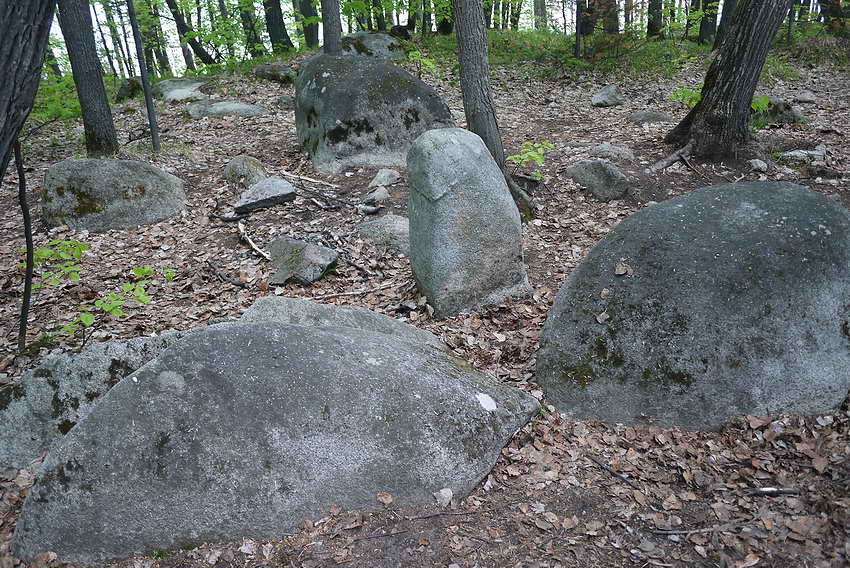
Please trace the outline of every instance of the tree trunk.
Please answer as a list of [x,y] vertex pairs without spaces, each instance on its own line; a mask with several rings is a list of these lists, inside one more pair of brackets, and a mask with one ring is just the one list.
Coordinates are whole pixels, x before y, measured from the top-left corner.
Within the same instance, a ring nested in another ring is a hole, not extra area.
[[112,7],[109,0],[102,0],[101,4],[104,10],[107,26],[109,30],[111,41],[114,47],[119,67],[122,67],[122,76],[125,76],[125,71],[127,77],[132,77],[130,66],[127,61],[129,56],[125,51],[119,35],[112,11]]
[[581,30],[583,25],[582,18],[585,7],[584,5],[584,0],[576,0],[575,13],[575,31],[574,56],[577,60],[582,57],[582,35]]
[[256,58],[265,56],[266,52],[257,29],[256,21],[257,19],[252,0],[239,0],[239,8],[240,20],[245,36],[245,40],[246,50],[252,58]]
[[603,22],[603,26],[605,33],[612,34],[619,34],[619,12],[617,0],[605,0],[603,7],[604,14]]
[[469,130],[476,134],[482,139],[499,167],[503,172],[509,187],[523,218],[527,219],[533,216],[531,201],[527,194],[517,187],[507,172],[505,156],[491,93],[487,40],[487,31],[484,25],[483,4],[481,0],[453,0],[458,47],[458,56],[460,71],[460,80],[464,110]]
[[704,13],[700,23],[698,41],[701,44],[706,44],[711,42],[716,34],[717,22],[717,11],[718,3],[715,1],[709,1],[707,0],[703,2],[703,9]]
[[341,55],[342,51],[341,46],[341,37],[342,33],[341,24],[339,0],[321,0],[324,45],[323,52],[328,55]]
[[55,56],[52,49],[48,44],[45,50],[44,63],[49,67],[51,72],[57,79],[61,80],[63,77],[62,71]]
[[375,16],[375,22],[379,31],[387,31],[386,18],[381,0],[372,0],[372,9]]
[[773,39],[787,12],[790,0],[738,0],[737,23],[728,30],[719,52],[712,62],[705,79],[701,100],[667,136],[665,140],[682,145],[693,143],[692,151],[695,155],[712,159],[734,156],[748,145],[751,139],[749,124],[751,103],[762,68]]
[[[187,70],[197,70],[194,62],[194,58],[186,40],[178,32],[178,38],[182,56]],[[193,25],[191,21],[191,11],[187,11],[184,15],[187,26],[192,27]],[[198,6],[199,11],[197,21],[199,25],[201,21],[200,4]]]
[[[303,24],[304,32],[305,42],[308,47],[318,47],[319,43],[319,26],[317,22]],[[304,19],[314,19],[318,17],[318,14],[313,0],[300,0],[300,13]]]
[[792,0],[789,10],[788,14],[788,18],[786,34],[786,42],[789,46],[793,41],[793,30],[795,21],[796,9],[797,0]]
[[119,148],[111,111],[102,79],[101,70],[96,50],[88,0],[59,0],[59,22],[65,40],[82,113],[87,152],[89,157],[111,156],[118,152]]
[[119,5],[117,8],[117,13],[122,32],[121,36],[123,40],[125,52],[127,54],[128,76],[132,77],[136,75],[136,72],[131,53],[128,41],[128,36],[124,18]]
[[287,52],[295,47],[286,29],[281,6],[280,0],[264,0],[263,4],[265,13],[266,26],[272,46],[272,51],[277,54]]
[[158,153],[161,148],[160,144],[159,131],[147,70],[143,49],[141,32],[136,18],[133,0],[127,0],[127,9],[133,33],[135,46],[140,68],[140,73],[151,135],[153,151]]
[[177,4],[176,0],[165,0],[173,18],[180,37],[184,37],[194,53],[204,64],[212,65],[216,63],[215,59],[203,46],[194,35],[182,15]]
[[510,11],[511,5],[510,0],[502,0],[501,4],[500,23],[500,29],[505,30],[509,29],[509,23]]
[[648,9],[647,32],[647,36],[652,37],[659,37],[662,35],[663,23],[663,19],[662,0],[649,0]]
[[624,0],[624,23],[626,27],[630,26],[634,21],[633,13],[634,9],[634,0]]
[[547,11],[546,0],[533,0],[533,7],[534,29],[546,29],[547,25]]
[[56,0],[19,0],[0,3],[0,47],[0,76],[4,77],[0,85],[0,180],[4,176],[12,155],[14,143],[31,109],[39,84],[43,59],[47,46]]
[[726,32],[735,22],[736,18],[737,0],[724,0],[724,3],[718,28],[715,37],[713,46],[713,50],[719,49],[724,39]]
[[166,39],[161,26],[159,7],[157,2],[151,2],[151,14],[154,22],[153,31],[155,40],[154,51],[160,71],[160,75],[171,75],[172,73],[170,62],[167,51],[168,48]]
[[421,31],[422,35],[430,34],[432,30],[432,9],[431,0],[422,0],[422,27]]
[[518,30],[519,22],[521,16],[523,0],[511,0],[510,21],[510,27],[514,30]]
[[94,5],[90,5],[90,10],[94,17],[94,22],[100,36],[102,48],[113,76],[118,78],[119,74],[114,62],[111,51],[106,41],[105,34],[104,34]]
[[415,31],[418,18],[418,10],[419,2],[416,0],[408,0],[408,11],[406,27],[409,32],[412,33]]

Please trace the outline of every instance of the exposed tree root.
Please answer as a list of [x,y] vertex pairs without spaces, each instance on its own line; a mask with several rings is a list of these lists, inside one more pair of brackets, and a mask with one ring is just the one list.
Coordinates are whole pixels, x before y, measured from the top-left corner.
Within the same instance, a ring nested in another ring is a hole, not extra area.
[[686,145],[664,158],[658,161],[646,170],[647,173],[653,174],[665,169],[670,166],[679,161],[685,161],[692,153],[694,143],[692,138]]

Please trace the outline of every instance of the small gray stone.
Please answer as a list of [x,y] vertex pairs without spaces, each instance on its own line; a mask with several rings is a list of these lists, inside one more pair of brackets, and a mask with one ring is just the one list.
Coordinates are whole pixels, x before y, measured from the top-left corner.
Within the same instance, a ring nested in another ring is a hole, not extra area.
[[297,76],[297,72],[287,65],[276,63],[261,65],[254,67],[253,71],[254,75],[260,78],[283,84],[293,84]]
[[269,177],[261,161],[254,157],[248,155],[242,154],[231,159],[224,169],[224,176],[226,180],[235,183],[240,183],[246,186],[251,186]]
[[608,142],[603,142],[590,149],[589,156],[617,160],[633,162],[635,158],[634,154],[627,146],[612,144]]
[[809,104],[816,103],[818,99],[816,95],[810,91],[806,90],[801,92],[794,96],[793,101],[798,103]]
[[795,162],[803,162],[824,161],[826,158],[827,147],[821,143],[812,150],[803,150],[801,149],[784,152],[780,155],[782,160]]
[[651,123],[667,123],[675,121],[671,116],[665,113],[651,110],[643,110],[641,111],[636,111],[629,116],[629,120],[634,123],[639,125]]
[[625,103],[626,99],[617,85],[610,84],[604,87],[594,94],[591,101],[592,106],[597,107],[608,107],[621,105]]
[[433,334],[397,320],[391,317],[360,307],[323,304],[303,299],[278,296],[266,296],[258,300],[243,313],[240,319],[244,322],[254,322],[267,321],[316,327],[346,327],[371,332],[377,332],[418,345],[431,345],[439,349],[447,349],[446,345]]
[[76,230],[102,231],[133,227],[157,222],[180,213],[185,207],[185,195],[182,180],[153,165],[139,161],[107,159],[68,159],[52,165],[45,174],[42,213],[45,224],[50,227],[66,225]]
[[386,187],[379,186],[372,192],[367,195],[362,199],[362,203],[369,205],[373,205],[378,204],[390,198],[389,192]]
[[380,169],[370,182],[368,187],[387,186],[392,185],[400,180],[401,176],[398,171],[391,169]]
[[152,93],[154,97],[159,98],[167,102],[181,102],[206,99],[209,97],[201,92],[200,88],[212,78],[174,78],[165,80],[155,83],[152,87]]
[[276,104],[282,108],[290,110],[294,109],[295,103],[295,98],[291,95],[282,95],[276,99]]
[[357,228],[357,233],[360,238],[379,246],[383,246],[407,256],[410,255],[409,221],[406,217],[391,214],[387,214],[377,219],[360,224]]
[[268,177],[251,186],[247,191],[243,192],[234,207],[236,213],[239,214],[247,213],[255,210],[281,204],[292,201],[296,198],[296,191],[290,182],[278,177]]
[[758,159],[752,159],[748,161],[748,162],[754,172],[764,173],[768,171],[768,164],[762,160]]
[[244,103],[236,101],[216,101],[207,100],[200,101],[187,105],[187,111],[192,118],[235,116],[240,117],[254,117],[269,114],[268,110],[261,106]]
[[630,187],[628,179],[622,171],[609,161],[605,160],[586,160],[579,163],[567,170],[566,174],[579,184],[585,187],[598,199],[602,201],[609,201],[622,198],[626,194]]
[[272,258],[271,265],[275,270],[269,280],[269,284],[283,284],[291,279],[300,284],[307,285],[322,278],[335,267],[338,259],[338,253],[333,249],[299,240],[287,238],[281,238],[269,243],[270,254]]
[[359,31],[342,37],[341,42],[342,51],[343,55],[367,57],[376,57],[399,61],[405,59],[405,51],[400,41],[396,38],[386,33],[381,32]]
[[327,328],[261,322],[225,324],[200,329],[122,381],[49,454],[21,512],[12,541],[12,552],[26,563],[42,551],[54,551],[62,562],[96,564],[211,542],[273,539],[307,519],[321,517],[335,504],[345,510],[375,508],[375,494],[388,491],[402,508],[434,504],[433,493],[449,487],[458,498],[466,497],[490,471],[505,444],[539,410],[539,403],[521,390],[496,383],[442,349],[395,340],[384,334],[348,328]]
[[408,155],[408,176],[410,187],[408,211],[410,218],[411,267],[419,289],[427,298],[437,317],[448,317],[458,313],[503,302],[510,298],[528,296],[531,291],[523,261],[520,217],[501,170],[480,137],[465,129],[447,128],[430,130],[416,139]]

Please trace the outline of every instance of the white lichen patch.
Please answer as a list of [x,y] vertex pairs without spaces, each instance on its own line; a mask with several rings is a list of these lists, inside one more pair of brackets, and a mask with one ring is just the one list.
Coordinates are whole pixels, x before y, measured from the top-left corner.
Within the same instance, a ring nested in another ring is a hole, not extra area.
[[485,410],[489,412],[493,412],[497,409],[497,405],[495,401],[488,395],[484,393],[477,393],[476,397],[479,403]]

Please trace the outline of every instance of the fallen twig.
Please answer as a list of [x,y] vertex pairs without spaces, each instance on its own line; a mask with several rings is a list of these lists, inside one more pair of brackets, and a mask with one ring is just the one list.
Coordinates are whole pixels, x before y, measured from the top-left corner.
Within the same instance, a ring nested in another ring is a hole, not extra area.
[[686,155],[679,156],[680,158],[685,165],[690,169],[708,181],[712,180],[703,172],[694,166],[690,161]]
[[797,495],[801,494],[801,490],[794,488],[772,487],[758,487],[756,488],[751,488],[744,490],[744,494],[750,496],[766,496],[768,497],[784,495]]
[[284,176],[320,184],[335,188],[339,190],[340,186],[332,183],[312,178],[291,173],[284,170],[280,170],[279,173]]
[[620,479],[635,490],[641,490],[641,487],[629,479],[624,475],[614,470],[610,467],[598,459],[593,456],[587,456],[589,460],[593,461],[597,465],[611,474]]
[[356,207],[356,205],[352,203],[336,197],[330,196],[316,190],[308,188],[302,184],[296,187],[299,190],[317,196],[321,198],[338,202],[349,207]]
[[399,287],[405,284],[405,282],[397,283],[388,284],[369,289],[329,294],[304,298],[308,300],[312,300],[327,299],[337,297],[350,296],[363,295],[387,289]]
[[250,217],[249,213],[242,214],[233,216],[223,216],[215,214],[209,214],[208,218],[219,220],[225,222],[237,222]]
[[229,276],[221,271],[207,258],[206,262],[213,271],[216,276],[225,281],[235,286],[242,288],[248,288],[248,283],[237,280]]
[[252,240],[248,235],[244,224],[240,220],[237,225],[241,239],[245,241],[250,247],[267,260],[271,260],[271,256],[267,253],[259,248]]
[[354,542],[365,540],[381,538],[390,537],[410,532],[407,530],[399,530],[401,531],[396,531],[384,534],[369,535],[362,537],[354,539]]
[[684,146],[670,155],[658,161],[649,168],[647,170],[648,173],[656,173],[670,166],[683,158],[690,155],[693,147],[693,139]]
[[653,534],[662,535],[685,535],[715,532],[727,531],[731,529],[735,529],[742,528],[746,523],[725,523],[727,524],[716,525],[699,529],[665,530],[655,530],[649,531]]
[[442,516],[462,516],[469,515],[486,512],[487,511],[466,511],[460,512],[444,511],[440,511],[435,513],[413,517],[404,517],[409,521],[423,520],[437,517]]

